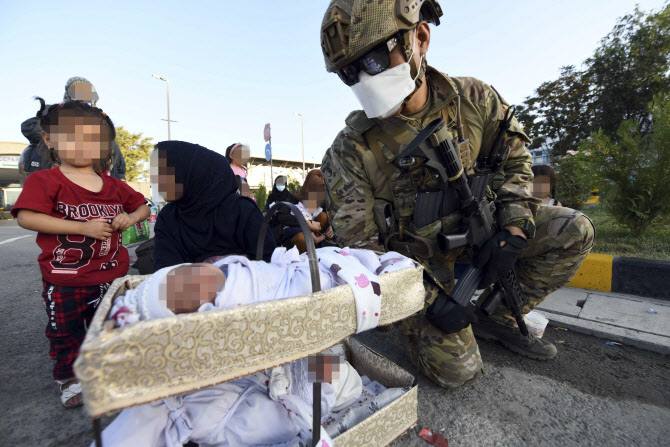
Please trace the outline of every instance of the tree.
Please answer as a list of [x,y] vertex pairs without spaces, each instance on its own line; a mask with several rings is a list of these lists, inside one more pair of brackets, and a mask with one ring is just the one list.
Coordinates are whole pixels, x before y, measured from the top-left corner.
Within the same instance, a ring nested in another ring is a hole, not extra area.
[[554,161],[563,156],[570,150],[576,150],[581,142],[600,129],[613,141],[618,141],[620,124],[627,120],[634,120],[639,132],[647,135],[651,130],[651,115],[648,106],[654,95],[670,93],[670,4],[666,4],[660,11],[646,14],[637,8],[632,13],[621,18],[611,32],[603,39],[591,58],[586,60],[581,70],[573,66],[562,67],[558,79],[541,84],[532,96],[528,97],[519,110],[519,119],[533,140],[532,148],[548,148]]
[[620,124],[618,131],[618,138],[616,142],[601,129],[582,145],[582,150],[590,152],[593,156],[600,185],[602,203],[620,224],[624,225],[637,234],[642,236],[660,217],[670,215],[670,94],[656,96],[649,107],[651,118],[650,128],[652,134],[646,134],[639,129],[639,120],[629,119]]
[[265,207],[268,196],[267,189],[264,184],[265,183],[261,182],[258,189],[256,190],[255,194],[256,204],[262,211]]
[[299,192],[302,186],[302,183],[292,175],[289,172],[288,179],[287,189],[293,194],[295,194]]
[[557,80],[543,83],[536,91],[535,96],[528,98],[521,112],[521,122],[534,139],[531,148],[543,148],[550,149],[550,155],[555,158],[565,155],[568,150],[575,149],[579,142],[590,134],[589,121],[584,119],[589,101],[589,86],[583,72],[578,71],[574,66],[561,67],[561,74]]
[[590,153],[586,151],[569,151],[566,155],[560,158],[556,163],[556,194],[558,199],[564,206],[575,209],[581,209],[590,196],[592,189],[596,186],[597,182],[593,168],[592,157]]
[[116,128],[116,141],[126,162],[126,181],[136,181],[148,179],[148,165],[150,153],[153,147],[152,138],[142,138],[143,133],[130,133],[121,126]]
[[592,100],[590,106],[590,118],[592,131],[603,128],[604,134],[615,140],[619,139],[619,132],[622,121],[633,120],[639,132],[646,135],[651,131],[651,113],[648,105],[656,94],[670,92],[670,5],[666,5],[660,12],[646,15],[636,7],[633,13],[627,15],[620,19],[614,29],[602,41],[592,57],[587,60],[585,76],[589,78],[592,88]]

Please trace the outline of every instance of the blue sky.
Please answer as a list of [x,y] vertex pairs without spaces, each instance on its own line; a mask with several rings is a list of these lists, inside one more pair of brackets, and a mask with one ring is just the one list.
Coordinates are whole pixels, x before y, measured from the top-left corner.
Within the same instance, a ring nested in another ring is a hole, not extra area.
[[[3,91],[0,112],[0,141],[25,141],[20,132],[20,122],[36,113],[38,106],[32,97],[39,94],[49,102],[61,101],[65,82],[70,76],[83,76],[92,81],[100,96],[99,104],[117,125],[152,138],[157,142],[166,139],[166,84],[150,76],[154,73],[170,79],[170,101],[173,139],[197,143],[221,152],[230,144],[239,141],[250,144],[252,155],[263,156],[263,127],[268,121],[272,124],[274,157],[301,159],[300,113],[305,117],[305,160],[320,160],[351,110],[360,108],[352,92],[333,74],[326,73],[320,47],[319,29],[328,0],[165,1],[63,2],[0,0],[0,83]],[[581,64],[615,24],[617,18],[633,10],[634,0],[564,0],[560,2],[541,0],[452,2],[442,0],[443,23],[433,30],[428,63],[453,76],[475,76],[494,86],[511,103],[519,103],[541,83],[556,78],[560,66]],[[643,10],[660,9],[665,0],[643,0],[638,3]]]

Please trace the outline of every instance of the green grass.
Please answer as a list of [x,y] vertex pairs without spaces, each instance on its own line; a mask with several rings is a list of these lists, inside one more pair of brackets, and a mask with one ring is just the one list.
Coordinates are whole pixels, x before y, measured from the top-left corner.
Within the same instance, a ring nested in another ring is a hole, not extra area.
[[596,228],[596,240],[592,253],[610,254],[611,255],[666,260],[670,260],[670,218],[666,218],[657,222],[649,228],[644,236],[637,235],[626,227],[619,225],[607,211],[598,206],[582,211],[592,219]]

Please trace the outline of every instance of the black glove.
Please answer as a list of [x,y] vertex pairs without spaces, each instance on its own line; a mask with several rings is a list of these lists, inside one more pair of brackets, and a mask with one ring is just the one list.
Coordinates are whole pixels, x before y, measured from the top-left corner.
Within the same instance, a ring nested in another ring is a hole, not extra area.
[[436,299],[427,310],[426,316],[430,323],[445,333],[449,334],[457,332],[467,327],[471,322],[476,321],[475,311],[475,307],[470,305],[466,307],[461,306],[454,301],[449,297],[443,293],[439,293]]
[[[475,260],[475,267],[485,270],[485,275],[479,285],[479,289],[485,288],[496,282],[513,268],[522,252],[528,245],[527,240],[520,236],[513,235],[507,230],[503,230],[487,241],[478,254]],[[504,246],[500,246],[503,241],[505,242]]]

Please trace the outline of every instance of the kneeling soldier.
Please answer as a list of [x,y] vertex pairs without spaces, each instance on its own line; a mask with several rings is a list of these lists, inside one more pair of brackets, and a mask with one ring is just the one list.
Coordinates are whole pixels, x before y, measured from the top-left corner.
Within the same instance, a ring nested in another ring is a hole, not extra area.
[[[442,9],[436,0],[333,0],[328,7],[321,27],[321,43],[327,70],[338,74],[342,81],[351,88],[364,109],[352,112],[323,159],[322,169],[328,193],[327,211],[339,241],[345,246],[399,252],[415,259],[425,267],[426,305],[427,320],[422,325],[416,316],[399,324],[413,345],[420,340],[419,351],[409,353],[431,379],[444,387],[455,388],[475,381],[482,373],[482,360],[471,328],[482,338],[496,340],[514,352],[536,359],[552,359],[558,354],[554,345],[530,335],[523,336],[509,310],[501,305],[489,316],[453,302],[449,295],[454,286],[453,269],[456,259],[474,255],[484,272],[481,289],[495,283],[515,266],[526,314],[539,304],[547,295],[570,282],[593,245],[595,231],[589,219],[581,213],[567,208],[540,205],[540,200],[532,197],[532,157],[525,145],[531,141],[514,118],[502,135],[509,154],[500,163],[485,193],[495,205],[498,233],[488,242],[486,260],[476,258],[479,253],[461,248],[444,252],[437,249],[437,234],[462,233],[464,220],[458,205],[443,203],[435,221],[417,212],[417,199],[422,193],[439,190],[444,182],[422,157],[401,160],[400,154],[419,133],[436,119],[442,118],[467,176],[474,175],[487,157],[510,107],[495,89],[474,78],[452,78],[426,64],[431,32],[429,24],[439,25]],[[491,286],[482,295],[491,294]]]

